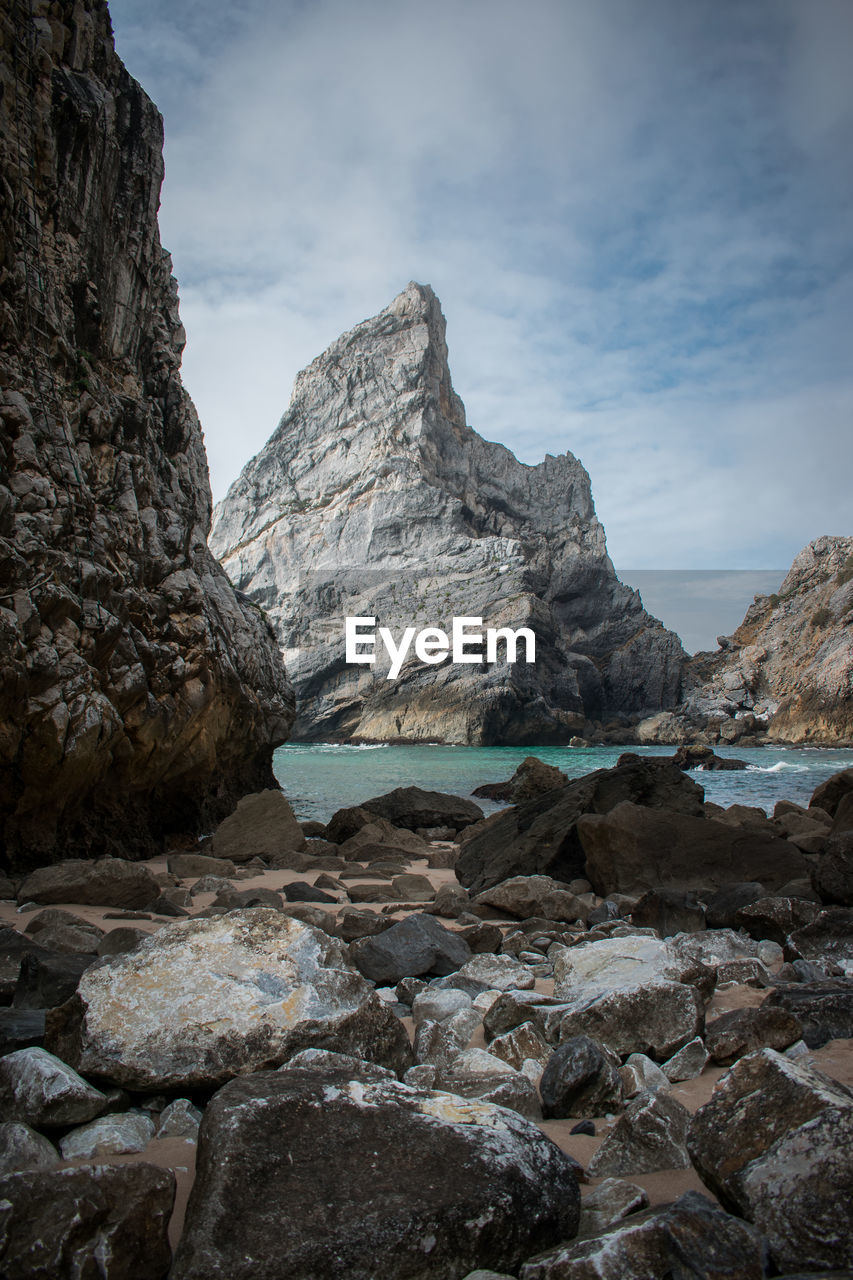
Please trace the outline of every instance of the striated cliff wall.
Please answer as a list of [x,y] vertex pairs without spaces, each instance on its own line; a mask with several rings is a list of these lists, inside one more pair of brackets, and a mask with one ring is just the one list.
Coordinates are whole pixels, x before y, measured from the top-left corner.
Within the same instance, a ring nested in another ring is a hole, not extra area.
[[698,725],[710,733],[709,740],[737,741],[747,734],[764,733],[772,740],[795,743],[853,743],[853,537],[822,537],[813,541],[798,554],[777,594],[757,597],[737,631],[723,640],[720,651],[695,655],[685,673],[685,702],[678,715],[681,738]]
[[114,52],[109,15],[103,0],[4,4],[0,26],[0,690],[0,839],[12,867],[77,853],[148,854],[164,829],[203,827],[228,810],[244,791],[271,783],[271,750],[288,735],[294,701],[274,639],[259,611],[238,597],[206,545],[212,507],[200,423],[178,375],[184,339],[170,259],[160,245],[157,214],[162,173],[162,118]]
[[[472,430],[450,380],[442,309],[431,288],[412,283],[380,314],[345,334],[298,376],[289,408],[265,448],[249,463],[215,512],[211,545],[237,586],[265,609],[277,631],[298,694],[297,736],[310,739],[435,740],[476,744],[566,742],[594,721],[633,716],[675,704],[685,655],[677,637],[643,610],[638,595],[618,581],[606,552],[604,530],[596,517],[586,470],[569,452],[530,467]],[[452,617],[483,617],[485,626],[533,629],[537,639],[536,665],[496,663],[426,665],[411,658],[395,681],[385,680],[388,663],[357,667],[344,664],[344,617],[371,616],[399,636],[405,626],[449,628]]]

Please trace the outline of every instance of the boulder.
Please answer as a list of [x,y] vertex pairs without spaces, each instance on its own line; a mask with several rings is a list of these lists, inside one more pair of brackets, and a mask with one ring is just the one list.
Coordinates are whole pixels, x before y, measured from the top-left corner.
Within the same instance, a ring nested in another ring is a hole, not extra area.
[[13,1005],[20,1009],[49,1009],[61,1004],[73,996],[82,975],[95,961],[95,956],[88,954],[52,953],[39,949],[22,956],[18,980],[14,990]]
[[519,1272],[521,1280],[648,1280],[660,1277],[688,1280],[763,1280],[765,1253],[760,1234],[748,1224],[730,1216],[698,1192],[690,1191],[668,1206],[632,1216],[596,1238],[566,1243],[547,1254],[530,1260]]
[[596,892],[602,896],[615,892],[639,894],[654,888],[692,889],[717,889],[742,877],[745,873],[771,890],[809,873],[805,858],[789,841],[770,835],[673,811],[649,808],[626,801],[605,814],[588,814],[578,819],[577,834],[585,856],[585,871]]
[[637,926],[653,928],[661,938],[665,938],[681,932],[695,932],[705,928],[705,910],[693,891],[684,891],[676,889],[649,889],[631,909],[631,923]]
[[725,1206],[749,1219],[768,1238],[772,1260],[778,1270],[805,1269],[827,1270],[853,1266],[853,1092],[800,1060],[795,1061],[768,1048],[741,1058],[719,1081],[709,1102],[695,1113],[688,1136],[688,1150],[699,1175]]
[[33,1009],[0,1008],[0,1057],[17,1050],[31,1046],[42,1046],[45,1032],[45,1011]]
[[736,758],[718,756],[709,746],[694,744],[684,744],[679,747],[671,759],[673,764],[684,770],[719,771],[743,771],[748,767],[747,762]]
[[849,768],[836,773],[816,788],[809,803],[809,809],[815,808],[823,811],[834,818],[841,803],[849,795],[853,794],[853,768]]
[[0,1265],[7,1280],[22,1280],[26,1277],[96,1277],[100,1280],[162,1280],[168,1271],[171,1256],[167,1232],[175,1196],[175,1178],[172,1171],[143,1163],[119,1165],[89,1165],[84,1167],[18,1172],[0,1178],[0,1201],[4,1206]]
[[143,1150],[155,1135],[155,1124],[150,1116],[138,1111],[104,1116],[78,1128],[73,1129],[60,1139],[59,1145],[63,1160],[83,1159],[120,1154],[135,1153]]
[[799,1019],[791,1012],[784,1008],[771,1006],[766,1003],[757,1008],[747,1008],[728,1011],[705,1026],[705,1044],[709,1054],[714,1061],[722,1065],[729,1065],[744,1055],[765,1047],[777,1050],[784,1050],[801,1038],[803,1029]]
[[812,981],[781,986],[770,993],[762,1004],[761,1009],[776,1008],[789,1011],[801,1023],[803,1040],[810,1049],[819,1048],[830,1040],[853,1038],[853,981],[827,979],[823,981]]
[[59,903],[73,903],[120,908],[144,908],[156,900],[160,893],[160,886],[148,867],[115,858],[106,857],[98,860],[70,860],[38,868],[25,878],[19,887],[18,902]]
[[623,1088],[615,1060],[601,1044],[587,1036],[579,1035],[568,1039],[550,1055],[539,1083],[544,1118],[583,1117],[601,1115],[619,1108],[622,1104]]
[[729,984],[748,985],[757,988],[765,988],[773,984],[775,980],[773,976],[764,964],[758,958],[743,958],[727,961],[717,967],[716,973],[718,988]]
[[443,884],[437,889],[433,903],[425,909],[431,914],[454,920],[468,910],[470,899],[468,892],[463,886],[455,884]]
[[24,1123],[11,1121],[0,1123],[0,1176],[16,1171],[52,1168],[60,1162],[59,1153],[49,1140]]
[[[203,1113],[186,1098],[177,1098],[167,1105],[160,1114],[156,1135],[158,1139],[178,1138],[195,1141]],[[320,1052],[308,1050],[302,1053]]]
[[86,955],[93,959],[103,931],[73,924],[59,923],[44,928],[38,935],[39,946],[54,953],[73,955]]
[[404,873],[393,877],[391,884],[391,890],[397,900],[401,902],[417,902],[421,903],[432,902],[436,895],[435,888],[429,879],[423,874]]
[[565,786],[569,780],[565,773],[554,766],[548,765],[536,757],[530,756],[524,759],[507,782],[487,784],[477,788],[472,793],[475,797],[507,802],[514,805],[522,804]]
[[662,1090],[653,1095],[643,1093],[630,1102],[589,1162],[587,1171],[591,1177],[608,1177],[632,1175],[690,1167],[690,1160],[685,1143],[691,1115],[685,1107],[667,1092]]
[[[251,1280],[281,1274],[281,1259],[286,1257],[288,1280],[315,1280],[322,1276],[346,1275],[347,1280],[408,1280],[420,1276],[463,1276],[477,1267],[515,1272],[523,1258],[576,1232],[579,1215],[579,1195],[573,1162],[531,1123],[513,1112],[479,1102],[414,1089],[393,1081],[355,1081],[345,1071],[293,1069],[238,1078],[219,1091],[206,1109],[200,1131],[196,1181],[190,1196],[185,1229],[171,1275],[173,1280]],[[286,1134],[287,1159],[282,1158],[282,1133]]]
[[167,868],[170,874],[182,879],[202,877],[208,874],[225,878],[235,875],[236,867],[233,861],[195,853],[178,852],[167,855]]
[[691,964],[674,958],[670,946],[660,939],[642,935],[630,935],[584,943],[558,951],[554,963],[554,994],[558,999],[586,1004],[595,997],[662,979],[679,980]]
[[531,1023],[525,1023],[501,1035],[493,1038],[488,1044],[489,1053],[505,1062],[517,1070],[521,1070],[526,1062],[534,1062],[543,1069],[552,1055],[552,1049]]
[[47,1044],[84,1072],[131,1088],[167,1090],[210,1086],[256,1068],[280,1064],[303,1048],[314,1046],[345,1051],[402,1071],[411,1059],[404,1028],[353,967],[342,944],[317,929],[270,909],[261,908],[177,922],[162,929],[131,953],[108,958],[86,973],[73,1000],[49,1014]]
[[71,1066],[39,1047],[30,1047],[13,1052],[0,1059],[0,1107],[5,1118],[22,1121],[36,1128],[58,1128],[85,1123],[102,1114],[110,1105],[110,1098],[83,1079]]
[[654,808],[664,808],[698,816],[702,813],[703,789],[667,760],[627,755],[612,769],[596,771],[526,803],[491,817],[464,839],[456,868],[459,880],[475,894],[514,876],[548,875],[565,882],[584,875],[585,856],[575,829],[581,814],[604,814],[626,799]]
[[471,1008],[472,1004],[471,996],[461,990],[449,989],[436,989],[428,987],[424,991],[417,993],[412,1001],[412,1017],[416,1027],[423,1021],[440,1022],[465,1009]]
[[566,886],[548,876],[535,875],[512,877],[478,894],[474,901],[481,906],[490,906],[522,920],[536,916],[556,921],[573,921],[588,914],[588,908],[576,895],[568,891]]
[[705,905],[706,926],[710,929],[735,929],[737,925],[737,913],[744,906],[766,896],[766,891],[762,883],[753,882],[740,882],[723,886],[708,896]]
[[535,986],[535,979],[529,967],[508,954],[480,953],[465,962],[453,976],[453,981],[475,984],[481,990],[505,991],[510,990],[530,990]]
[[284,853],[304,850],[306,838],[294,816],[290,805],[281,791],[269,789],[261,792],[244,796],[230,815],[217,828],[213,837],[212,849],[215,858],[229,860],[236,865],[247,862],[256,856],[267,860]]
[[[334,903],[338,900],[332,895],[326,892],[321,888],[306,882],[295,881],[284,886],[282,890],[285,899],[289,902],[313,902]],[[245,905],[256,905],[247,901]]]
[[416,1028],[414,1040],[414,1056],[418,1064],[428,1063],[438,1067],[445,1067],[467,1048],[482,1023],[481,1014],[469,1006],[440,1021],[421,1021]]
[[578,1035],[587,1035],[602,1042],[608,1049],[622,1056],[637,1052],[646,1054],[658,1061],[664,1061],[700,1033],[704,1022],[704,1008],[701,996],[695,988],[678,982],[658,980],[600,995],[587,1004],[576,1004],[560,1018],[560,1043]]
[[515,1111],[532,1120],[541,1120],[542,1112],[536,1086],[526,1075],[485,1050],[478,1048],[467,1048],[443,1064],[439,1064],[431,1087],[463,1098],[485,1102]]
[[421,789],[415,786],[398,788],[362,803],[361,808],[373,815],[383,818],[394,826],[416,832],[419,828],[446,827],[457,832],[482,820],[484,815],[481,809],[472,801],[459,796]]
[[736,914],[736,925],[756,940],[769,939],[784,946],[790,933],[814,921],[820,912],[819,905],[806,899],[786,897],[763,897],[744,906]]
[[654,1094],[662,1090],[669,1090],[671,1082],[668,1077],[659,1066],[643,1053],[632,1053],[620,1069],[619,1073],[623,1083],[624,1094],[626,1098],[633,1098],[642,1093]]
[[682,966],[682,972],[688,971],[691,965],[704,967],[716,971],[723,965],[731,961],[762,957],[764,944],[731,929],[708,929],[695,935],[681,934],[667,940],[667,950],[672,963]]
[[788,958],[801,958],[829,972],[836,969],[848,977],[853,977],[853,910],[841,907],[829,907],[819,913],[813,922],[794,931],[788,936],[786,951]]
[[853,906],[853,848],[840,848],[829,847],[825,853],[821,854],[812,870],[812,884],[821,901],[830,905]]
[[646,1190],[635,1184],[619,1179],[608,1178],[586,1196],[582,1202],[581,1216],[577,1239],[596,1237],[627,1217],[649,1207],[649,1198]]
[[350,946],[350,955],[361,973],[372,981],[382,984],[394,984],[406,977],[416,977],[426,973],[447,974],[456,971],[471,958],[471,951],[462,938],[446,929],[433,917],[424,913],[418,913],[409,916],[380,934],[355,941]]
[[697,1036],[669,1059],[662,1064],[662,1071],[669,1081],[673,1083],[695,1078],[701,1074],[710,1059],[702,1037]]
[[[98,956],[102,957],[122,954],[133,950],[150,935],[147,931],[131,926],[126,926],[113,929],[105,933],[98,946]],[[65,998],[69,998],[73,992],[69,992]]]

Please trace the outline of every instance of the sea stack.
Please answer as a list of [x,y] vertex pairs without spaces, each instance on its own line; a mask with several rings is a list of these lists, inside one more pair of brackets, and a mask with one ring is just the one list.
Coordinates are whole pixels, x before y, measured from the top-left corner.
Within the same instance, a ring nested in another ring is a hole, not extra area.
[[[501,444],[487,442],[467,424],[464,405],[452,387],[441,304],[430,287],[412,282],[384,311],[345,334],[298,375],[289,407],[266,446],[247,465],[216,510],[210,544],[237,588],[265,611],[277,634],[296,690],[298,713],[293,735],[304,740],[425,740],[477,744],[567,742],[594,723],[632,720],[677,703],[685,654],[677,637],[644,611],[638,595],[618,581],[606,550],[604,530],[595,513],[588,473],[570,452],[528,467]],[[407,627],[451,629],[452,618],[482,618],[483,628],[530,628],[536,635],[536,662],[508,664],[502,649],[496,662],[426,664],[411,655],[395,680],[386,679],[387,667],[345,663],[344,627],[346,616],[370,617],[397,636]]]
[[212,504],[201,429],[178,373],[184,341],[170,259],[160,245],[157,214],[163,172],[161,116],[115,54],[109,14],[101,0],[82,0],[73,6],[18,6],[0,28],[3,88],[0,98],[0,260],[4,297],[0,319],[0,845],[12,870],[74,855],[151,856],[164,830],[207,830],[246,793],[272,784],[271,751],[287,736],[294,703],[275,641],[257,608],[240,599],[206,546]]

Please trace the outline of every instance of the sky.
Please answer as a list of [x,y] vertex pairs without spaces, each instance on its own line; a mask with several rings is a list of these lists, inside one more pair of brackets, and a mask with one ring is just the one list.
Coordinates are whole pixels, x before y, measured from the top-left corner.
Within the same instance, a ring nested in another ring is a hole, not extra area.
[[202,416],[215,499],[268,439],[287,404],[295,374],[342,332],[381,310],[412,279],[431,284],[444,305],[452,378],[474,428],[529,463],[568,449],[585,463],[614,564],[636,570],[781,570],[815,536],[853,533],[853,343],[853,164],[853,2],[846,0],[371,0],[110,0],[117,51],[164,113],[166,140],[160,235],[173,256],[187,334],[183,378]]

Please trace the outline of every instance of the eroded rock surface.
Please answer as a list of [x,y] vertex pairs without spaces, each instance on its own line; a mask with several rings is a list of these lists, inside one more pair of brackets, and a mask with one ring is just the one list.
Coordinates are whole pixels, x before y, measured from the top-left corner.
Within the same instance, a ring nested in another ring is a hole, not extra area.
[[[293,1069],[260,1073],[230,1082],[214,1097],[206,1111],[199,1135],[198,1171],[173,1272],[174,1280],[269,1280],[280,1274],[283,1255],[292,1280],[345,1274],[351,1280],[424,1280],[434,1277],[461,1277],[478,1267],[515,1272],[521,1260],[577,1231],[579,1196],[573,1163],[529,1121],[503,1108],[383,1081],[352,1080],[347,1071]],[[287,1159],[282,1158],[281,1134],[286,1133]]]
[[[294,705],[275,639],[257,609],[239,597],[206,546],[212,506],[201,428],[178,374],[184,340],[170,260],[160,245],[156,214],[163,171],[161,116],[114,52],[109,14],[100,0],[83,0],[33,20],[26,5],[0,31],[4,92],[0,101],[0,173],[5,194],[0,211],[4,305],[0,314],[0,818],[0,843],[20,870],[55,857],[110,852],[148,856],[163,830],[210,827],[244,792],[272,784],[271,750],[287,736]],[[14,93],[12,39],[30,47],[35,80]]]
[[319,930],[270,909],[259,908],[182,921],[166,927],[132,952],[107,959],[85,974],[74,999],[49,1015],[49,1041],[59,1054],[88,1074],[137,1089],[176,1089],[218,1084],[237,1074],[283,1062],[305,1047],[327,1048],[364,1057],[402,1071],[412,1059],[404,1028],[356,971],[341,944]]

